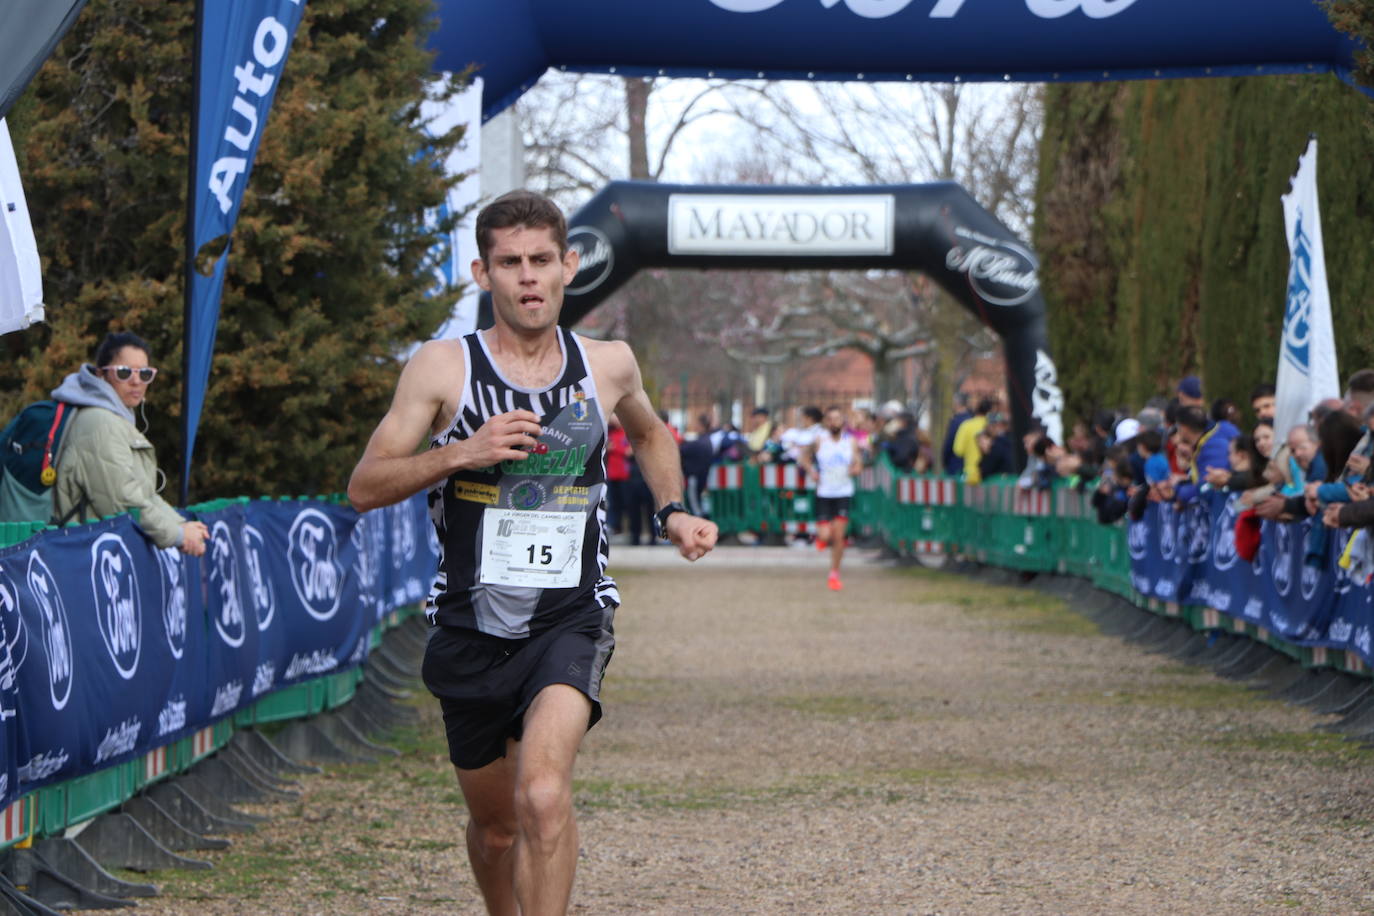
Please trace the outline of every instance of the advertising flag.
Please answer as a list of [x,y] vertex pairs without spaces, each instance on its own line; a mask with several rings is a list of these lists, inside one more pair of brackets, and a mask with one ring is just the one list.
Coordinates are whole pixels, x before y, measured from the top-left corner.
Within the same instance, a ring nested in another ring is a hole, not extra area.
[[[304,0],[199,0],[197,15],[190,210],[186,273],[187,289],[184,354],[182,499],[185,503],[195,438],[209,376],[230,240],[255,156],[286,62],[288,51],[303,12]],[[197,255],[212,241],[222,245],[208,274],[197,270]]]
[[0,117],[0,335],[21,329],[44,318],[40,260],[20,179],[20,175],[5,120]]
[[1317,192],[1317,140],[1313,137],[1299,162],[1298,170],[1291,182],[1289,194],[1282,196],[1290,257],[1284,324],[1278,364],[1275,427],[1275,434],[1281,441],[1292,427],[1305,422],[1307,412],[1322,399],[1339,397],[1340,393]]

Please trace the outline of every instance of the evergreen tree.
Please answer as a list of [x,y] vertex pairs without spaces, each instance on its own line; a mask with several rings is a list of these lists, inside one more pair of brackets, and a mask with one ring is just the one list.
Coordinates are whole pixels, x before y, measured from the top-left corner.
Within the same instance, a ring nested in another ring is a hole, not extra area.
[[[453,224],[427,225],[425,212],[440,205],[453,180],[443,174],[442,159],[461,138],[461,129],[434,140],[424,132],[419,106],[425,91],[453,92],[454,82],[432,89],[431,56],[421,48],[434,13],[431,0],[310,0],[293,44],[233,236],[213,367],[195,453],[192,498],[341,491],[372,427],[385,411],[406,347],[431,335],[451,310],[457,289],[432,295],[431,251]],[[130,329],[148,339],[161,372],[149,393],[150,432],[174,496],[178,478],[186,174],[190,125],[192,6],[155,0],[92,0],[11,114],[10,120],[43,263],[48,324],[4,339],[11,358],[0,367],[0,415],[41,396],[85,359],[108,330]]]
[[1318,180],[1328,278],[1342,375],[1374,364],[1374,165],[1369,97],[1331,76],[1269,76],[1244,78],[1053,86],[1047,89],[1035,238],[1042,260],[1054,351],[1070,412],[1082,418],[1094,407],[1138,406],[1151,395],[1171,392],[1173,382],[1186,373],[1200,371],[1208,398],[1227,396],[1244,405],[1254,384],[1275,379],[1289,264],[1281,202],[1311,131],[1320,138]]
[[1334,25],[1362,43],[1362,47],[1355,54],[1355,78],[1365,86],[1374,87],[1374,0],[1330,0],[1324,4]]

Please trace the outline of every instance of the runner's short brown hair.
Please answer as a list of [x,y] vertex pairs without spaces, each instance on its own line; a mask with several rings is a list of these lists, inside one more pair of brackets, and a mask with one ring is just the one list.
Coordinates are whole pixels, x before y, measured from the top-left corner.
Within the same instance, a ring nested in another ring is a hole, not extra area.
[[566,253],[568,248],[566,219],[560,208],[545,196],[526,190],[518,189],[499,196],[479,212],[476,223],[476,237],[480,259],[487,264],[491,230],[520,226],[549,229],[559,247],[560,256]]

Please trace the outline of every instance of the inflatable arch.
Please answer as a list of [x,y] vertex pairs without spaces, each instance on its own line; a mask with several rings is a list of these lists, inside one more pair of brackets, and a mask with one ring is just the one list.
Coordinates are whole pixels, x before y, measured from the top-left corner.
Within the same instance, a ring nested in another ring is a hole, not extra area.
[[[689,186],[627,181],[611,183],[569,219],[569,245],[578,251],[581,267],[566,291],[561,322],[573,325],[643,268],[834,269],[916,269],[930,276],[1001,338],[1005,350],[1013,430],[1018,451],[1022,434],[1036,421],[1057,441],[1062,441],[1062,397],[1049,351],[1045,302],[1040,291],[1037,260],[1029,247],[955,183],[823,188],[714,186]],[[491,325],[491,301],[484,293],[478,325]]]

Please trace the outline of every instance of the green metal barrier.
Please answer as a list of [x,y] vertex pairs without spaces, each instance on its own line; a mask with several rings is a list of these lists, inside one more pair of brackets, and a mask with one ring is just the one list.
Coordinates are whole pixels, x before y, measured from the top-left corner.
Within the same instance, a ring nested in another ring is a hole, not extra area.
[[22,543],[47,527],[46,523],[38,522],[0,522],[0,549],[17,545]]
[[930,504],[925,496],[938,478],[899,474],[882,458],[861,477],[852,522],[856,530],[877,535],[893,550],[905,554],[934,541],[951,553],[985,564],[1026,571],[1055,572],[1087,578],[1096,586],[1152,612],[1182,620],[1197,631],[1221,631],[1257,640],[1309,667],[1335,667],[1358,676],[1372,676],[1369,668],[1354,652],[1298,647],[1255,625],[1210,608],[1178,605],[1145,598],[1133,587],[1125,524],[1101,525],[1091,504],[1092,484],[1077,486],[1062,481],[1050,492],[1018,488],[1013,478],[993,478],[976,485],[960,484],[955,505]]

